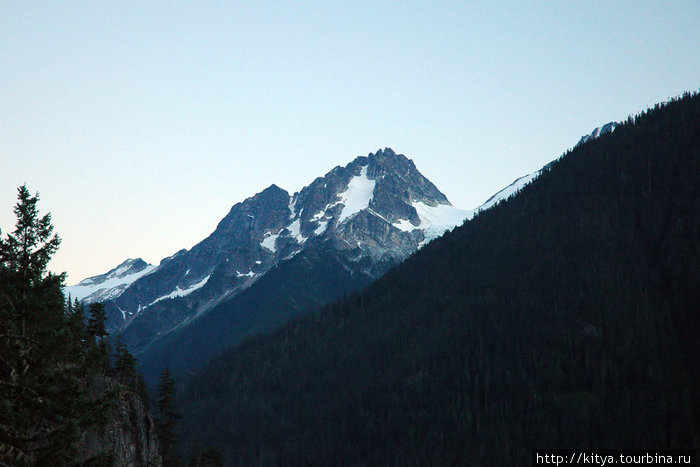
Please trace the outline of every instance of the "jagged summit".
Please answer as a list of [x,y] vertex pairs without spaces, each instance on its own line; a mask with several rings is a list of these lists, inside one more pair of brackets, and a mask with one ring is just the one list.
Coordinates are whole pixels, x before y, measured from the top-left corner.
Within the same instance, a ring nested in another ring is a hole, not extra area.
[[415,166],[411,160],[404,155],[397,153],[387,146],[383,149],[379,149],[374,153],[369,153],[366,157],[367,160],[374,160],[380,163],[385,162],[383,163],[396,164],[396,163],[403,164],[407,164],[412,166],[415,171]]
[[[107,300],[112,330],[128,327],[136,317],[146,312],[161,316],[176,302],[186,301],[187,313],[154,327],[164,330],[200,315],[224,299],[228,299],[251,286],[273,268],[305,251],[323,250],[333,252],[349,271],[375,278],[437,236],[472,217],[475,211],[486,209],[514,194],[539,175],[538,171],[518,179],[474,211],[455,208],[433,183],[422,175],[411,159],[387,147],[354,159],[345,166],[337,166],[292,195],[275,184],[234,205],[209,236],[189,250],[183,250],[162,260],[156,268],[140,260],[129,260],[103,275],[90,278],[66,290],[74,297],[88,301]],[[579,144],[613,131],[617,124],[611,122],[584,136]]]
[[[272,268],[304,251],[319,250],[330,251],[342,259],[346,268],[375,278],[428,241],[462,222],[472,213],[454,208],[436,186],[422,175],[411,160],[388,147],[356,158],[344,166],[337,166],[296,193],[290,194],[275,184],[234,205],[209,236],[189,250],[183,250],[164,260],[156,267],[151,266],[133,281],[119,284],[119,289],[112,292],[104,290],[99,298],[107,301],[113,317],[110,321],[113,328],[129,327],[135,317],[147,312],[162,314],[174,300],[186,300],[190,311],[183,320],[202,313],[224,298],[233,296],[248,288]],[[93,300],[99,296],[82,293],[79,298]],[[81,292],[82,283],[68,290],[73,294]]]

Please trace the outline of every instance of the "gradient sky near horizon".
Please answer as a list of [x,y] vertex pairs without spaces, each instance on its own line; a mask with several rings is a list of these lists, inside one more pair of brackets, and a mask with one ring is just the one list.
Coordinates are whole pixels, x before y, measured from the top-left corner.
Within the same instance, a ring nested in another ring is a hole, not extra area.
[[622,120],[658,102],[700,87],[700,4],[697,0],[643,1],[376,2],[120,2],[0,2],[0,227],[4,233],[13,228],[17,185],[40,192],[42,212],[50,211],[63,244],[50,269],[69,272],[68,284],[108,270],[130,256],[156,263],[182,248],[190,248],[211,233],[232,205],[274,183],[293,193],[336,166],[386,146],[404,154],[458,207],[474,208],[517,177],[535,171],[573,146],[583,134],[609,121]]

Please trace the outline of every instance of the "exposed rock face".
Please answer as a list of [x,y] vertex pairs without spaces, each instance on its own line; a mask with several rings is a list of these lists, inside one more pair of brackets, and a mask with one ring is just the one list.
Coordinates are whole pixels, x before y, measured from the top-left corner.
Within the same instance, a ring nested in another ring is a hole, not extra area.
[[153,421],[138,397],[132,392],[124,391],[120,395],[117,405],[110,414],[110,423],[100,429],[85,433],[78,447],[80,455],[79,463],[86,463],[99,461],[108,465],[121,466],[162,466],[162,461],[158,451],[158,445]]
[[[106,301],[109,332],[122,332],[126,342],[145,367],[151,369],[150,380],[165,367],[187,369],[213,355],[216,350],[239,342],[244,336],[271,329],[286,319],[320,304],[319,297],[325,302],[368,283],[442,233],[516,193],[540,174],[541,170],[519,178],[474,210],[461,210],[451,205],[443,193],[419,172],[410,159],[386,148],[368,156],[358,157],[344,167],[338,166],[292,195],[275,185],[233,206],[211,235],[189,250],[182,250],[164,260],[157,266],[135,263],[137,271],[128,277],[128,284],[100,292]],[[320,281],[319,270],[333,281],[332,294],[322,294],[313,284],[299,283],[290,275],[299,274],[298,265],[290,264],[295,258],[314,263],[301,272],[306,281]],[[102,277],[91,278],[66,291],[107,282],[131,265],[124,263]],[[611,122],[582,137],[579,145],[615,130],[616,124]],[[273,314],[272,309],[285,309],[282,313]],[[195,323],[198,330],[188,329]]]
[[[66,293],[85,301],[106,301],[108,317],[108,332],[121,332],[140,322],[139,318],[149,314],[148,328],[135,333],[154,337],[190,322],[205,312],[245,290],[275,266],[306,250],[320,248],[333,251],[348,262],[347,268],[375,278],[437,236],[515,193],[539,175],[539,171],[519,178],[474,210],[463,210],[453,207],[437,187],[422,175],[411,160],[386,148],[368,156],[358,157],[344,167],[338,166],[293,195],[273,184],[258,194],[234,205],[212,234],[190,250],[182,250],[153,267],[140,260],[128,260],[104,275],[92,277],[66,289]],[[614,131],[618,124],[610,122],[582,137],[577,146]]]
[[619,124],[615,122],[609,122],[601,127],[597,127],[588,135],[582,136],[576,146],[578,146],[587,142],[595,139],[603,135],[608,133],[612,133]]
[[[338,166],[293,195],[275,185],[233,206],[211,235],[189,250],[182,250],[153,267],[140,260],[130,260],[104,275],[90,278],[66,291],[75,295],[81,291],[87,301],[106,300],[109,332],[120,332],[148,321],[147,329],[132,331],[126,335],[139,334],[142,342],[194,320],[218,304],[245,290],[273,267],[304,251],[320,248],[335,251],[348,269],[375,278],[447,229],[461,223],[473,213],[455,208],[437,188],[419,172],[411,160],[387,148],[366,156],[358,157],[344,167]],[[108,289],[119,277],[124,283]],[[125,273],[134,280],[126,283]],[[145,315],[150,315],[149,320],[140,319]]]

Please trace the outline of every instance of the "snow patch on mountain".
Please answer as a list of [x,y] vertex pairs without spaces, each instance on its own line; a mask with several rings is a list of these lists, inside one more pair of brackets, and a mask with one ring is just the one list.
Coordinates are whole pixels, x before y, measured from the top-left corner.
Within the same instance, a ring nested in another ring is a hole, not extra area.
[[115,269],[103,276],[96,276],[85,279],[77,284],[72,286],[65,287],[64,292],[66,296],[70,295],[71,299],[76,299],[81,301],[89,297],[93,299],[92,301],[101,301],[116,298],[132,283],[138,279],[151,273],[157,268],[149,264],[142,269],[136,272],[127,275],[127,273],[135,260],[127,260]]
[[579,141],[576,146],[578,146],[605,134],[613,132],[619,125],[618,123],[614,122],[610,122],[600,127],[595,128],[589,135],[584,135]]
[[450,205],[444,205],[430,206],[420,202],[415,202],[411,205],[416,209],[420,222],[419,228],[423,231],[425,237],[419,246],[421,246],[433,239],[438,237],[448,230],[462,224],[465,220],[473,217],[473,211],[460,209]]
[[267,235],[264,239],[260,244],[262,247],[272,252],[276,252],[276,243],[277,239],[279,236],[279,234],[271,234],[269,231],[265,234]]
[[322,234],[326,230],[328,225],[328,221],[320,221],[319,219],[318,223],[318,227],[314,230],[314,235],[318,236]]
[[367,176],[367,170],[368,166],[364,165],[361,169],[360,175],[354,177],[349,181],[347,189],[343,192],[338,194],[340,201],[344,206],[336,223],[340,224],[353,215],[368,207],[373,198],[373,194],[376,183],[376,180],[370,180]]
[[297,218],[286,228],[292,237],[300,244],[304,243],[307,239],[301,233],[300,228],[301,230],[301,219]]
[[503,200],[505,200],[516,194],[526,185],[531,182],[541,174],[541,170],[521,177],[517,179],[509,185],[492,196],[483,204],[476,209],[476,211],[480,211],[488,209]]
[[412,224],[410,220],[406,219],[400,219],[399,221],[392,224],[392,225],[400,230],[407,232],[410,232],[420,227]]
[[295,196],[290,196],[289,208],[290,214],[290,218],[294,218],[296,214],[296,204],[297,200]]
[[236,276],[239,277],[252,277],[256,275],[258,275],[251,270],[247,273],[241,273],[238,271],[236,271]]
[[163,300],[186,296],[197,290],[201,288],[206,284],[210,277],[210,275],[208,275],[199,282],[188,287],[184,289],[182,289],[178,286],[170,293],[166,295],[162,296],[151,302],[148,306],[152,305]]
[[410,232],[417,229],[422,230],[424,235],[424,240],[419,244],[419,248],[434,239],[438,237],[448,230],[460,225],[465,221],[473,217],[474,211],[461,209],[448,204],[439,204],[435,206],[431,206],[419,201],[411,203],[419,218],[419,225],[414,225],[409,219],[403,219],[391,224],[396,228],[405,232]]

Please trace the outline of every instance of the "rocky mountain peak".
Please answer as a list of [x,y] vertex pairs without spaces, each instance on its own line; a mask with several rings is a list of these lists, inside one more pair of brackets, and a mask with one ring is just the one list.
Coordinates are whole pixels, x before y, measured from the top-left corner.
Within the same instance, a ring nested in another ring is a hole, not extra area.
[[393,166],[408,166],[412,168],[412,170],[416,170],[415,165],[409,158],[402,154],[398,154],[392,149],[387,147],[387,148],[377,150],[375,153],[369,153],[366,159],[373,164]]
[[281,188],[277,185],[273,183],[262,191],[253,197],[270,197],[285,196],[290,197],[287,191]]
[[[378,277],[389,267],[409,255],[429,240],[463,221],[471,213],[453,207],[436,186],[422,175],[410,159],[388,147],[357,158],[344,166],[338,166],[292,195],[275,184],[232,206],[228,213],[218,224],[213,233],[189,250],[184,250],[165,260],[148,274],[113,297],[111,304],[120,319],[112,320],[119,327],[129,326],[131,321],[146,310],[154,316],[164,316],[173,301],[186,301],[185,320],[199,315],[225,297],[230,297],[249,287],[274,266],[291,258],[303,251],[321,249],[332,252],[344,261],[348,270],[356,270],[371,277]],[[179,317],[163,326],[178,325],[183,318]]]

